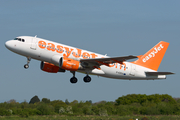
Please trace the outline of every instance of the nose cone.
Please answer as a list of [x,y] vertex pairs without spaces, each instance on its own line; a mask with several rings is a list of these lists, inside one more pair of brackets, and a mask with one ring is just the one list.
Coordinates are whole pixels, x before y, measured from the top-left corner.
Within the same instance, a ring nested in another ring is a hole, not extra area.
[[12,50],[14,45],[14,43],[11,39],[9,42],[8,40],[5,44],[6,48],[9,48],[7,49]]
[[6,48],[9,48],[7,49],[11,48],[11,42],[9,41],[8,40],[5,44]]

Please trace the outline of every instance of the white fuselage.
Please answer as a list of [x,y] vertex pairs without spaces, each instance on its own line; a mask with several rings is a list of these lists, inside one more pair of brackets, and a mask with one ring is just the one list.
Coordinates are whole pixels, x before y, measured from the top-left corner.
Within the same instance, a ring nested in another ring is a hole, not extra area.
[[[47,40],[40,38],[25,36],[21,36],[19,37],[24,39],[24,41],[14,40],[7,41],[5,45],[10,50],[14,52],[23,56],[42,61],[48,62],[59,66],[51,59],[55,56],[65,57],[70,58],[76,60],[84,59],[99,58],[107,58],[108,56],[103,55],[88,51],[73,47],[58,43]],[[113,63],[109,65],[111,66],[102,65],[101,64],[100,69],[96,68],[92,69],[82,69],[76,70],[79,72],[91,74],[110,78],[119,79],[141,80],[156,79],[165,79],[167,75],[160,75],[148,76],[144,73],[147,72],[157,72],[153,70],[139,65],[137,65],[132,62],[123,62],[123,64],[117,63]]]

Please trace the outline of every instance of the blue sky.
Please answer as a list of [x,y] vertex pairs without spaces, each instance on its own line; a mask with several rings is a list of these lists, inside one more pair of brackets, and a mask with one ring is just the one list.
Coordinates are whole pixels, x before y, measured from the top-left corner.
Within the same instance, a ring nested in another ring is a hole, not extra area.
[[[180,0],[153,0],[149,1],[139,0],[116,0],[112,1],[108,0],[92,0],[88,1],[80,0],[52,0],[54,1],[33,0],[29,1],[21,0],[12,1],[2,0],[0,2],[0,34],[1,38],[0,43],[1,50],[0,51],[1,58],[0,67],[0,103],[12,99],[29,102],[32,97],[36,95],[41,99],[44,98],[48,98],[51,100],[63,100],[68,99],[70,102],[74,100],[83,101],[92,100],[92,102],[96,102],[104,100],[109,101],[115,101],[119,96],[130,94],[168,94],[174,97],[180,97],[180,87],[179,62],[180,58],[179,54],[180,48],[179,46],[180,42]],[[30,64],[30,68],[26,70],[23,67],[26,62],[26,58],[15,54],[5,48],[4,44],[6,41],[22,35],[35,36],[61,43],[99,53],[114,57],[129,55],[140,55],[145,53],[160,41],[165,41],[171,43],[159,68],[159,71],[167,71],[177,73],[174,75],[169,76],[164,80],[136,81],[122,80],[118,80],[93,76],[92,76],[92,80],[89,84],[83,83],[83,78],[86,74],[76,73],[78,80],[78,84],[71,84],[69,79],[73,76],[70,72],[53,74],[44,72],[40,70],[40,61],[32,60]]]

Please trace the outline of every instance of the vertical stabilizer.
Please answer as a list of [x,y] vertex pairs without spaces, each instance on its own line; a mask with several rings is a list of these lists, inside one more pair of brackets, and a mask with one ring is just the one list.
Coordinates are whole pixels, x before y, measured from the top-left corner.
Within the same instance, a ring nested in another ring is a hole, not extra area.
[[135,64],[145,67],[149,68],[153,70],[157,71],[162,60],[167,49],[169,45],[169,43],[162,41],[160,42],[156,45],[150,50],[142,56],[137,60],[134,62]]

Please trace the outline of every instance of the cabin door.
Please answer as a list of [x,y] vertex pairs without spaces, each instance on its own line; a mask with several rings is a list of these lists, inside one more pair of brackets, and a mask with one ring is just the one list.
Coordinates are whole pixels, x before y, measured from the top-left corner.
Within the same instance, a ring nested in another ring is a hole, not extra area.
[[36,50],[37,46],[37,40],[35,36],[33,39],[32,37],[31,43],[31,47],[30,48],[34,50]]
[[131,64],[131,70],[130,75],[135,76],[136,70],[136,65],[135,64]]

